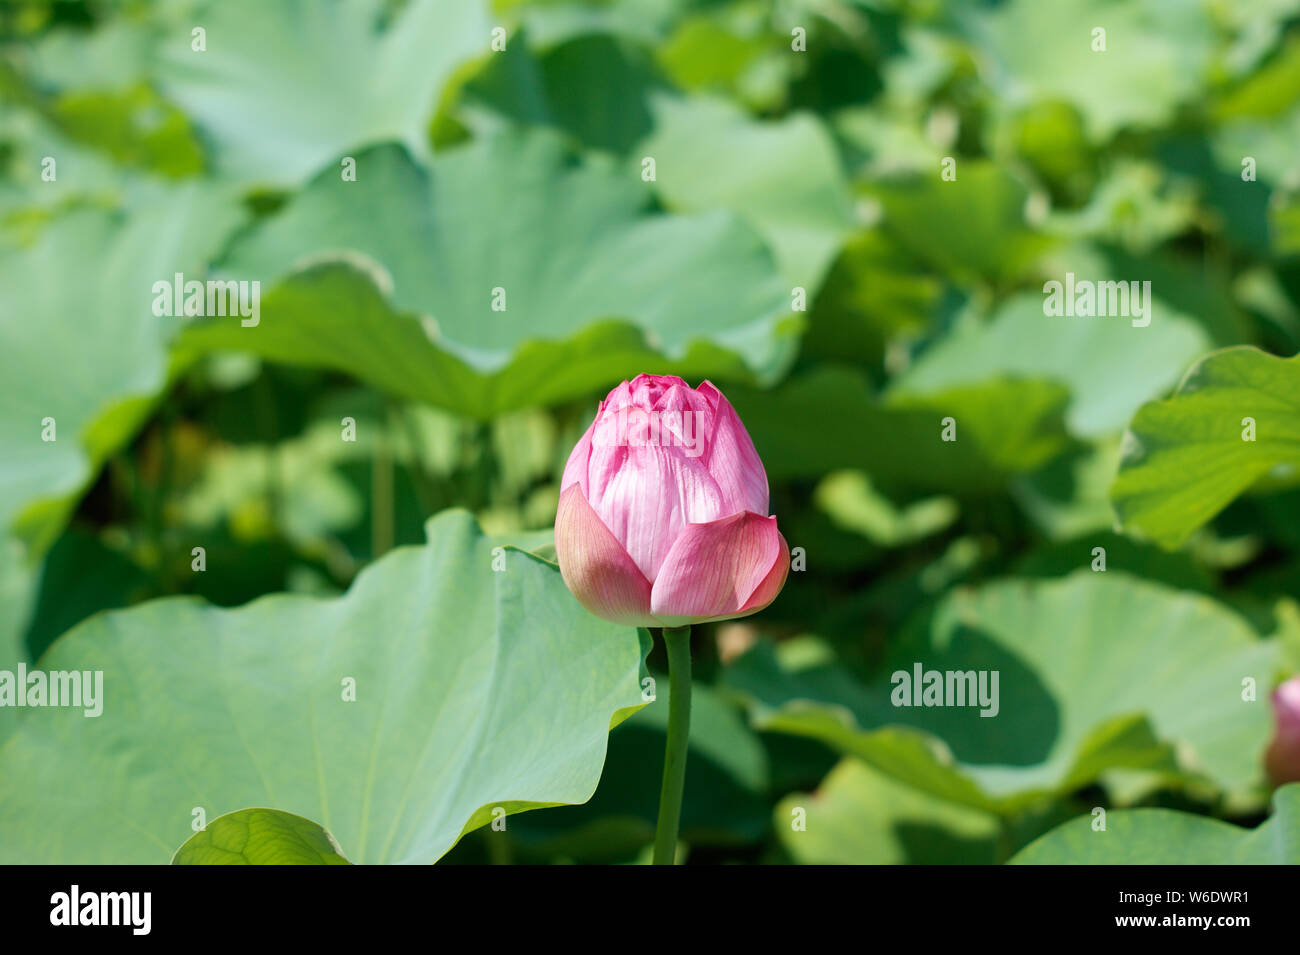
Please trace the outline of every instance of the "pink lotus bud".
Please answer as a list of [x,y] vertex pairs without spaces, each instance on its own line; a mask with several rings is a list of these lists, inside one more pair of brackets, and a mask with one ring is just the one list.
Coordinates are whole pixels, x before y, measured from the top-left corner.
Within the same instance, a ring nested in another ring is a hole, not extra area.
[[767,475],[750,438],[728,400],[707,380],[695,391],[678,377],[642,375],[613,389],[599,407],[595,420],[571,452],[564,472],[555,530],[557,555],[564,580],[584,608],[605,619],[630,625],[676,627],[699,622],[745,616],[765,608],[779,593],[788,572],[789,550],[773,516],[769,516]]
[[1275,784],[1280,785],[1289,782],[1300,782],[1300,676],[1295,676],[1279,685],[1272,695],[1276,728],[1275,735],[1266,752],[1265,763],[1269,774]]

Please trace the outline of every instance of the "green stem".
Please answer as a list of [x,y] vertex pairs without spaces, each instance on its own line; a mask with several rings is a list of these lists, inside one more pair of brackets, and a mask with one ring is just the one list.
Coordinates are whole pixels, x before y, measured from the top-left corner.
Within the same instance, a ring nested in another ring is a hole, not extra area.
[[667,648],[669,667],[669,711],[663,776],[653,856],[654,865],[673,865],[675,860],[688,749],[691,695],[690,625],[679,628],[663,628],[662,635]]
[[372,463],[371,508],[371,559],[376,560],[392,549],[394,541],[394,522],[393,463],[386,436],[381,433],[377,440]]

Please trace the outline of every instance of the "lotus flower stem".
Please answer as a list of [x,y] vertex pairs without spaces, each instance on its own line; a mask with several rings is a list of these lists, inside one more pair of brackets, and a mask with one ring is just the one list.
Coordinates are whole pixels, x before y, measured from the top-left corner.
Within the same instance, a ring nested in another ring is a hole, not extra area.
[[662,633],[667,650],[669,669],[669,712],[662,784],[653,856],[653,865],[673,865],[675,860],[688,749],[691,697],[691,659],[690,642],[691,626],[677,628],[663,628]]

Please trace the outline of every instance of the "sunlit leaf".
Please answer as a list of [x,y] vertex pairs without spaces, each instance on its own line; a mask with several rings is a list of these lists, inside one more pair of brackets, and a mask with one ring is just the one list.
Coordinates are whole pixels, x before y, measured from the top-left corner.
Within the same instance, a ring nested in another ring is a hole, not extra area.
[[322,827],[308,819],[278,810],[262,809],[245,809],[224,815],[209,822],[205,828],[188,839],[175,853],[171,863],[179,865],[348,865],[331,834]]
[[189,114],[211,141],[216,175],[266,185],[297,185],[344,151],[396,139],[418,153],[425,152],[426,130],[444,83],[461,63],[490,49],[490,21],[481,0],[414,0],[393,16],[379,0],[333,3],[298,0],[265,4],[259,0],[220,0],[200,9],[193,22],[205,31],[201,52],[189,29],[175,29],[159,43],[157,80],[164,94]]
[[638,150],[656,161],[655,188],[671,208],[687,211],[721,208],[733,210],[754,224],[775,252],[783,276],[791,284],[815,290],[853,224],[849,192],[831,138],[816,116],[798,113],[779,121],[755,121],[723,99],[700,97],[680,99],[661,95],[653,99],[655,130]]
[[1147,404],[1136,413],[1126,436],[1119,473],[1110,491],[1115,510],[1124,528],[1170,547],[1176,546],[1248,488],[1266,477],[1283,484],[1300,479],[1300,356],[1285,359],[1243,346],[1212,353],[1191,369],[1172,398]]
[[[263,298],[261,324],[243,328],[237,318],[193,325],[185,342],[191,347],[247,350],[276,360],[342,369],[385,390],[481,418],[512,409],[572,398],[664,361],[700,377],[716,373],[769,380],[785,366],[791,349],[790,295],[760,240],[733,216],[718,211],[685,216],[650,214],[648,189],[639,179],[598,160],[575,165],[557,136],[539,131],[490,138],[442,155],[428,175],[398,147],[380,147],[359,156],[357,182],[345,182],[332,170],[321,175],[279,215],[234,248],[222,271],[278,285]],[[348,263],[293,272],[304,263],[332,261]]]
[[[795,667],[755,650],[730,669],[726,684],[747,695],[759,728],[810,736],[863,759],[901,781],[945,798],[986,809],[1019,808],[1046,794],[1066,792],[1096,781],[1107,769],[1122,768],[1153,773],[1169,782],[1203,780],[1233,794],[1245,794],[1257,780],[1272,721],[1266,702],[1243,699],[1243,680],[1266,686],[1278,651],[1271,641],[1260,641],[1241,618],[1205,597],[1173,591],[1114,572],[1098,573],[1085,569],[1059,581],[1008,580],[951,593],[907,630],[869,681],[861,682],[839,664],[817,659]],[[939,672],[946,688],[949,673],[985,673],[985,704],[895,706],[899,672],[911,683],[917,668]],[[999,684],[995,702],[991,690],[994,673]]]
[[490,822],[497,808],[506,813],[587,800],[599,779],[609,727],[642,706],[643,632],[608,624],[583,611],[565,587],[555,566],[481,534],[468,515],[452,511],[430,522],[427,546],[398,549],[362,572],[347,594],[332,601],[280,594],[234,610],[221,610],[191,599],[168,599],[93,618],[63,638],[40,661],[41,670],[102,670],[102,714],[88,718],[81,708],[26,708],[0,751],[0,777],[24,782],[0,789],[0,858],[10,862],[165,862],[190,834],[197,809],[209,820],[247,806],[269,806],[320,821],[353,862],[434,862],[465,832]]
[[787,852],[800,864],[844,865],[919,864],[989,864],[995,861],[999,826],[997,816],[944,800],[894,780],[859,759],[844,758],[813,793],[791,793],[779,803],[774,813],[773,826]]
[[1024,848],[1011,860],[1013,864],[1142,865],[1300,865],[1300,783],[1280,788],[1274,797],[1275,813],[1253,830],[1205,817],[1167,809],[1116,810],[1107,814],[1104,829],[1094,828],[1092,816],[1083,816],[1060,826]]

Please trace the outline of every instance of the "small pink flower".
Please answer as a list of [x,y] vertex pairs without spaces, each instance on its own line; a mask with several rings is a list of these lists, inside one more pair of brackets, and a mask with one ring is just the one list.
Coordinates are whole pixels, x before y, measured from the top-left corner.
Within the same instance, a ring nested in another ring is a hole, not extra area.
[[554,532],[562,578],[583,606],[604,619],[631,625],[671,627],[744,616],[767,607],[782,589],[789,566],[789,549],[769,511],[766,472],[743,425],[727,399],[707,380],[695,391],[678,377],[642,375],[613,389],[599,407],[595,420],[573,449],[564,472]]
[[1300,676],[1295,676],[1279,685],[1272,695],[1276,729],[1275,734],[1266,752],[1265,761],[1268,772],[1274,783],[1280,785],[1289,782],[1300,782]]

